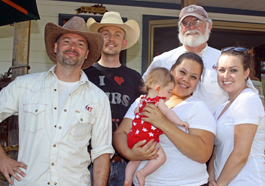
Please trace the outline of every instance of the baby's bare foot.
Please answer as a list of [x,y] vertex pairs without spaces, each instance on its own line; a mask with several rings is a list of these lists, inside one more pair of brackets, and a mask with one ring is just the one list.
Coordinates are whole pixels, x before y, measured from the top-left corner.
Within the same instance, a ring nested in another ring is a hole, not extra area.
[[145,184],[145,177],[146,177],[142,172],[141,170],[140,170],[136,172],[136,176],[139,182],[139,184],[140,186],[144,186]]

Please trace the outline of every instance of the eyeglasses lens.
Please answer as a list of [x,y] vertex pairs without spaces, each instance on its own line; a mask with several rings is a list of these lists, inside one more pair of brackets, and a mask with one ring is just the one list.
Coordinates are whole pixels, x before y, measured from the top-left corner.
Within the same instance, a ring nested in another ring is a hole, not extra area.
[[181,26],[184,28],[189,28],[192,24],[194,27],[198,27],[202,25],[202,21],[198,19],[191,21],[183,21],[181,22]]

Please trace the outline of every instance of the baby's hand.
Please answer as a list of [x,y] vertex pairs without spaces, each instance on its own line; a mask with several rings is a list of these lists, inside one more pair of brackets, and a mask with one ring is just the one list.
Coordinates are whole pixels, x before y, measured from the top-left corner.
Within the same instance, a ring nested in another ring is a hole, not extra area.
[[146,95],[141,95],[140,98],[142,98]]
[[185,130],[188,130],[189,126],[189,125],[186,121],[182,121],[180,124],[180,126],[186,127],[185,128]]

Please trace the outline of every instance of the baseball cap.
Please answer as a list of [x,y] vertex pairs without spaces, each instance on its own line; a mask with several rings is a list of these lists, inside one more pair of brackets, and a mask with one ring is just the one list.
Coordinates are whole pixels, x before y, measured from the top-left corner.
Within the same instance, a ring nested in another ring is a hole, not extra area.
[[188,16],[192,16],[196,17],[201,20],[208,19],[208,15],[207,13],[202,6],[194,5],[189,5],[189,6],[182,8],[180,13],[179,18],[180,22],[182,22],[182,20]]

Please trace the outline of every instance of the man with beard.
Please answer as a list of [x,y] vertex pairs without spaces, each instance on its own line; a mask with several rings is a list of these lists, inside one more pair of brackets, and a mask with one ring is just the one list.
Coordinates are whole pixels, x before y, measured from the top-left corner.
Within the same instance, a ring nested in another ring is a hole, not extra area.
[[[104,40],[103,48],[101,53],[101,57],[98,62],[93,64],[90,68],[86,69],[85,72],[90,80],[107,94],[110,102],[112,119],[112,130],[113,134],[120,124],[125,114],[130,106],[141,94],[139,89],[142,84],[142,79],[139,73],[125,66],[120,63],[120,52],[133,46],[137,41],[140,35],[140,30],[136,20],[129,20],[124,22],[118,12],[106,12],[99,23],[92,18],[88,18],[87,25],[90,31],[98,32],[103,36]],[[125,170],[127,162],[116,153],[111,160],[110,168],[110,172],[108,184],[110,186],[123,186],[125,178]],[[88,168],[92,171],[93,164]],[[94,180],[98,178],[93,175]],[[92,140],[92,146],[93,144],[93,138]]]
[[[218,50],[208,46],[207,42],[209,38],[212,26],[212,20],[208,18],[208,14],[203,7],[196,5],[191,5],[182,9],[179,16],[179,35],[178,33],[179,40],[183,45],[177,48],[170,51],[164,53],[154,58],[153,61],[144,74],[143,77],[145,79],[150,70],[154,68],[159,66],[164,67],[170,70],[171,66],[175,63],[178,57],[182,54],[186,52],[192,52],[198,54],[202,58],[204,63],[205,71],[201,78],[201,82],[199,83],[197,88],[192,95],[204,101],[210,109],[213,114],[218,106],[225,102],[228,98],[227,94],[220,88],[217,82],[216,64],[221,52]],[[187,85],[182,84],[183,88],[186,88]]]
[[66,185],[91,186],[90,174],[87,168],[91,161],[87,148],[92,137],[93,148],[91,153],[94,164],[94,171],[97,177],[94,185],[106,185],[109,171],[108,167],[110,157],[115,153],[112,146],[111,119],[111,114],[108,99],[104,92],[90,82],[85,74],[82,70],[90,66],[97,60],[100,55],[103,43],[103,39],[100,34],[89,32],[84,19],[75,16],[65,23],[63,27],[57,25],[52,23],[48,23],[45,28],[45,43],[47,53],[51,60],[56,64],[47,72],[26,75],[19,77],[0,92],[0,122],[6,118],[14,114],[19,114],[19,149],[18,160],[16,161],[8,157],[0,144],[0,170],[4,175],[9,183],[17,186],[24,185],[32,185],[36,186],[43,185]]

